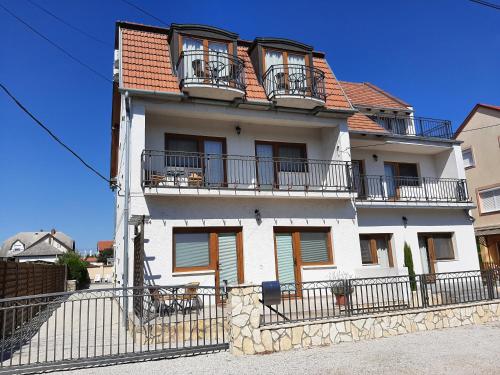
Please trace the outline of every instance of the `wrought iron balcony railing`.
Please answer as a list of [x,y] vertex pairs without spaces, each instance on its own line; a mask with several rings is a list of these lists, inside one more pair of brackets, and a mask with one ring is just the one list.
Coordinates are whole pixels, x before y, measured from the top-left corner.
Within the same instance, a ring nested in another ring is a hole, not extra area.
[[285,191],[329,192],[349,192],[353,189],[351,163],[342,161],[284,158],[265,158],[261,157],[195,153],[171,151],[163,151],[145,150],[142,154],[142,182],[144,187],[165,188],[171,187],[180,188],[189,188],[247,190],[268,191],[272,190]]
[[264,74],[263,78],[264,86],[267,97],[271,100],[275,97],[280,96],[293,96],[316,99],[322,101],[326,101],[325,80],[325,76],[324,72],[316,68],[297,64],[279,64],[270,66]]
[[228,87],[237,89],[242,91],[246,90],[245,77],[244,61],[236,56],[227,53],[212,51],[183,51],[180,56],[177,65],[177,71],[178,77],[181,87],[188,85],[204,85],[216,87]]
[[470,198],[467,189],[466,180],[462,179],[423,177],[394,177],[374,175],[361,175],[352,177],[355,190],[358,194],[358,200],[365,201],[399,201],[465,203],[470,202]]
[[411,116],[399,116],[382,114],[369,115],[369,117],[377,123],[393,134],[440,138],[451,139],[453,135],[450,121],[437,119]]

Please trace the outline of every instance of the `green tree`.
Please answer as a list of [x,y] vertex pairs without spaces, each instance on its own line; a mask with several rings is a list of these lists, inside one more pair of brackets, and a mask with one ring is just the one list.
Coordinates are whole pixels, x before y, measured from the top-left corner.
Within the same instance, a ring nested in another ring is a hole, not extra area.
[[97,261],[106,264],[108,258],[112,258],[113,256],[113,249],[105,249],[107,250],[100,251],[97,257]]
[[413,259],[411,249],[408,243],[405,240],[404,249],[404,266],[408,268],[408,272],[410,281],[410,286],[412,291],[416,291],[416,280],[414,268]]
[[79,288],[83,287],[89,284],[90,280],[87,268],[88,263],[81,259],[78,253],[73,251],[69,251],[58,258],[58,264],[66,265],[68,269],[68,279],[72,280],[76,280]]

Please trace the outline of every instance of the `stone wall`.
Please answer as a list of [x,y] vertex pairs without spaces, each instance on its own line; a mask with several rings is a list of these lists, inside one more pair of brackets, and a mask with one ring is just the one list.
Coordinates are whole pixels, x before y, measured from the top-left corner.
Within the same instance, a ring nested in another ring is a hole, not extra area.
[[480,324],[500,319],[500,300],[493,301],[387,313],[340,318],[326,320],[261,326],[260,321],[262,306],[259,301],[258,287],[248,286],[242,286],[231,290],[229,294],[229,343],[231,352],[236,355],[267,353],[314,346],[326,345],[392,336],[422,331],[455,327],[473,324]]

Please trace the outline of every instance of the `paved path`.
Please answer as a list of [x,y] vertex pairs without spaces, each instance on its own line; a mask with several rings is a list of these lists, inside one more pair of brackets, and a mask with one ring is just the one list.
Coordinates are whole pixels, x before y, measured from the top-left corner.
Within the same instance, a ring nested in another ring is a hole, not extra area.
[[[275,374],[279,375],[290,374],[449,374],[500,374],[500,322],[478,326],[470,326],[426,332],[388,338],[351,343],[345,343],[328,347],[299,350],[260,356],[234,357],[227,352],[166,360],[121,365],[72,371],[71,375],[97,375],[178,374]],[[67,375],[69,372],[60,372],[59,375]]]

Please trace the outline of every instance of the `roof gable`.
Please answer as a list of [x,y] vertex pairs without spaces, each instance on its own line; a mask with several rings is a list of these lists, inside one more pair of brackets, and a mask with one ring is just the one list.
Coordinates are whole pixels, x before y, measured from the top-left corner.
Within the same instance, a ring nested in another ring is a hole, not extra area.
[[493,110],[500,111],[500,106],[490,105],[489,104],[477,103],[470,112],[467,116],[463,122],[457,129],[453,137],[455,140],[458,136],[467,125],[468,123],[479,108],[484,108]]
[[340,81],[340,84],[345,91],[348,98],[354,106],[365,106],[379,108],[385,108],[407,110],[411,105],[396,97],[390,94],[378,87],[368,82],[359,83],[343,81]]

